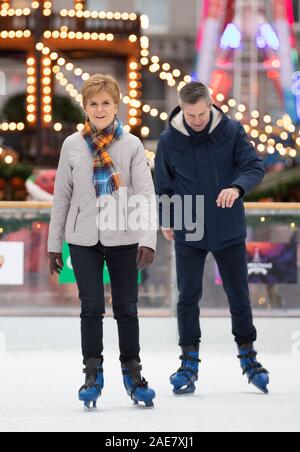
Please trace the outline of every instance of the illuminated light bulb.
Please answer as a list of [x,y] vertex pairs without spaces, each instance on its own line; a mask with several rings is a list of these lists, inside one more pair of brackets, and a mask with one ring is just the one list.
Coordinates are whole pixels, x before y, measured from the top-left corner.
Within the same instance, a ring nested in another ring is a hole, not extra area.
[[140,40],[141,42],[141,47],[144,49],[148,49],[149,47],[149,38],[146,36],[142,36]]
[[271,123],[272,121],[272,119],[270,115],[266,115],[265,117],[264,115],[264,122],[267,123]]
[[257,147],[258,151],[260,152],[264,152],[265,150],[265,145],[261,144],[260,143]]
[[216,100],[219,102],[223,102],[225,99],[224,95],[220,93],[216,96]]
[[263,134],[261,135],[260,136],[260,140],[262,143],[266,143],[268,138],[267,139],[267,135]]
[[286,140],[288,139],[288,136],[287,132],[282,132],[280,135],[281,139],[285,141]]
[[168,114],[165,112],[164,112],[160,114],[160,119],[164,121],[168,120]]
[[258,130],[252,130],[251,133],[251,137],[255,139],[258,138],[259,134]]
[[148,137],[150,133],[150,129],[148,127],[144,127],[141,129],[141,133],[142,137],[146,138],[147,137]]
[[125,104],[129,104],[130,102],[130,97],[129,96],[125,96],[123,99],[123,103]]
[[229,107],[226,105],[222,105],[222,107],[221,108],[224,113],[228,113],[229,111]]
[[269,125],[265,128],[266,133],[271,134],[273,131],[273,127]]
[[135,62],[131,62],[129,66],[129,68],[133,71],[137,70],[138,68],[138,64]]
[[32,85],[36,83],[36,78],[31,76],[32,77],[28,77],[27,79],[27,83],[30,85]]
[[45,115],[44,120],[46,123],[50,123],[52,120],[52,116],[50,115]]
[[135,118],[130,118],[129,123],[131,126],[136,126],[138,122],[139,121]]
[[288,130],[290,133],[294,133],[296,129],[296,128],[293,124],[288,127]]
[[132,116],[137,116],[137,109],[131,108],[129,112],[129,115]]
[[176,78],[180,77],[181,75],[181,71],[177,69],[176,68],[173,72],[173,76]]
[[138,39],[136,35],[130,35],[129,37],[129,41],[133,43],[135,43],[137,40]]
[[157,109],[155,108],[153,109],[151,109],[150,114],[152,117],[157,117],[159,113]]
[[31,114],[27,116],[27,119],[29,123],[31,123],[35,122],[36,118],[37,117],[33,114]]
[[239,121],[241,121],[243,118],[243,114],[240,112],[239,112],[235,114],[235,118]]
[[58,123],[57,123],[55,124],[54,125],[54,130],[58,132],[62,130],[62,124]]
[[13,157],[11,156],[6,156],[4,160],[5,160],[5,163],[10,164],[13,162]]
[[234,99],[231,99],[228,101],[228,105],[233,108],[237,105],[236,101]]
[[64,58],[59,58],[57,61],[58,65],[61,66],[65,65],[66,61]]

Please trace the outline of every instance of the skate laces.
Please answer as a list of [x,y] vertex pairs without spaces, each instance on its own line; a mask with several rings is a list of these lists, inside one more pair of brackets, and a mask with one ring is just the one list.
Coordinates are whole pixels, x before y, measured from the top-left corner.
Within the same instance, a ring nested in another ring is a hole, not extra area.
[[135,384],[134,384],[131,390],[131,398],[132,398],[137,388],[139,388],[148,389],[149,385],[145,378],[140,378],[142,379]]
[[182,354],[184,355],[180,356],[180,360],[182,361],[182,365],[178,370],[177,372],[185,373],[188,372],[196,376],[198,375],[198,371],[194,368],[188,365],[190,363],[188,362],[195,363],[201,363],[201,361],[199,358],[193,357],[187,354]]
[[[97,384],[96,381],[98,374],[103,374],[103,368],[87,369],[86,367],[84,370],[83,368],[83,373],[90,377],[90,378],[93,377],[95,381],[94,383],[85,383],[80,389],[80,391],[85,390],[92,388],[96,388],[97,390],[101,391],[101,389],[100,385]],[[95,376],[92,375],[95,374]]]
[[257,353],[257,352],[253,350],[246,354],[242,354],[238,355],[238,358],[243,361],[245,360],[245,367],[243,370],[243,375],[250,373],[249,378],[249,384],[253,380],[256,375],[264,373],[265,374],[269,374],[269,373],[260,363],[256,361]]

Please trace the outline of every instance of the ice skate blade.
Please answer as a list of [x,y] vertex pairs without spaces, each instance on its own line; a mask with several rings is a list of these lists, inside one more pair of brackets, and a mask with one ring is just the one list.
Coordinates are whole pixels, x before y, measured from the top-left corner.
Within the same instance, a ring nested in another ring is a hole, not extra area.
[[269,391],[267,387],[261,387],[252,383],[254,387],[255,387],[261,392],[266,395],[270,394],[269,393]]
[[[86,412],[90,412],[97,411],[97,402],[93,401],[89,402],[85,402],[84,405],[84,411]],[[92,403],[92,407],[91,405]]]
[[177,396],[189,395],[193,395],[195,393],[196,389],[196,387],[194,386],[190,387],[188,387],[183,389],[177,388],[179,389],[174,388],[173,391],[173,393]]
[[154,408],[154,404],[153,401],[143,402],[138,402],[137,400],[133,400],[134,406],[140,409],[152,409]]

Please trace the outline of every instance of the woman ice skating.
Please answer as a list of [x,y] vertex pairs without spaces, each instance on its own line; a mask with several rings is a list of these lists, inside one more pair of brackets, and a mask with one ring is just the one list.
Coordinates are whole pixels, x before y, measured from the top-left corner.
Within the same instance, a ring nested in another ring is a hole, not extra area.
[[[142,144],[138,138],[125,131],[117,115],[120,98],[120,87],[113,77],[99,74],[93,76],[85,82],[82,92],[84,109],[87,117],[83,130],[68,137],[63,144],[57,172],[49,233],[48,246],[51,274],[58,273],[63,269],[62,251],[63,239],[68,242],[73,266],[78,286],[81,305],[81,317],[82,351],[84,360],[86,380],[79,392],[79,399],[84,402],[85,409],[95,408],[104,386],[103,367],[103,319],[105,312],[103,277],[104,262],[106,261],[110,274],[111,280],[114,317],[117,321],[118,327],[121,365],[124,384],[127,392],[135,404],[143,404],[148,407],[152,406],[155,394],[141,374],[138,310],[138,271],[151,265],[155,254],[157,235],[155,228],[141,228],[138,232],[132,230],[128,221],[127,205],[123,208],[121,201],[121,192],[126,191],[128,203],[133,195],[142,195],[149,212],[150,204],[155,193],[151,174]],[[115,210],[108,215],[113,225],[104,225],[102,200],[114,201]]]

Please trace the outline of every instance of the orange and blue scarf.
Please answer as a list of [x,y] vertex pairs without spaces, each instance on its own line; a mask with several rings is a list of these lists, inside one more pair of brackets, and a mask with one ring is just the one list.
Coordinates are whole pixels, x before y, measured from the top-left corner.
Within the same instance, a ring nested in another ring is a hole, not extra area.
[[100,132],[98,132],[88,119],[86,122],[82,134],[82,135],[86,142],[90,151],[95,158],[94,161],[94,167],[93,179],[96,191],[96,196],[111,194],[119,189],[120,185],[120,179],[119,174],[109,154],[108,149],[111,146],[121,138],[123,134],[123,123],[117,118],[115,118],[114,122],[107,128]]

